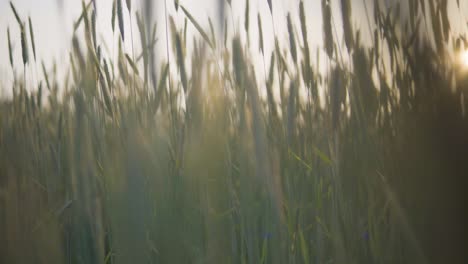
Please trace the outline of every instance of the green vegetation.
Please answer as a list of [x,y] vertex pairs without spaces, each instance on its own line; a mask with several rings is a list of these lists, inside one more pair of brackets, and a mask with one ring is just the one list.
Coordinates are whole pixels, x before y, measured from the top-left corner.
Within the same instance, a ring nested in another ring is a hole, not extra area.
[[[156,25],[150,25],[128,1],[116,0],[112,12],[112,29],[120,40],[117,58],[104,56],[96,36],[96,13],[92,4],[83,2],[83,12],[76,21],[69,69],[63,81],[42,63],[41,78],[26,82],[27,67],[37,68],[33,28],[11,4],[22,35],[14,37],[8,28],[3,37],[10,49],[9,61],[16,77],[12,86],[3,82],[0,88],[13,90],[13,98],[0,101],[0,263],[463,263],[466,257],[466,178],[468,171],[468,122],[465,110],[468,105],[468,72],[457,62],[459,53],[468,47],[466,37],[451,34],[447,0],[408,0],[409,20],[401,21],[397,4],[391,9],[382,9],[376,0],[368,25],[373,34],[372,45],[363,45],[359,29],[353,29],[351,0],[341,0],[342,13],[334,14],[329,0],[322,0],[324,51],[327,57],[325,74],[314,64],[307,38],[307,12],[302,1],[298,2],[299,12],[284,18],[288,31],[288,37],[275,36],[275,49],[266,55],[261,36],[258,43],[225,34],[224,41],[216,39],[212,24],[208,33],[180,0],[174,2],[179,13],[187,18],[183,27],[168,16],[166,25],[159,25],[171,39],[165,52],[174,54],[172,61],[154,61]],[[125,32],[124,11],[137,21],[142,46],[138,48],[131,32]],[[266,74],[257,74],[249,51],[262,53]],[[12,55],[12,41],[21,41],[22,61]],[[337,35],[335,17],[342,15],[344,35]],[[187,27],[191,27],[200,37],[191,42],[187,38]],[[136,44],[131,52],[127,52],[121,43],[125,40]],[[271,22],[257,15],[259,29]],[[238,30],[249,30],[248,18]],[[264,1],[271,11],[275,8],[271,1]],[[186,53],[187,45],[193,45],[193,53]],[[84,50],[79,31],[84,33]]]

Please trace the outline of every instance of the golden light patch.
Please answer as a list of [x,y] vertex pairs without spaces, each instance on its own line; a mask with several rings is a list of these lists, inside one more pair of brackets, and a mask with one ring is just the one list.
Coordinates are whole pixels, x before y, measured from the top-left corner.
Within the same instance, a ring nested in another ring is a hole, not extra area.
[[461,63],[465,69],[468,69],[468,50],[465,50],[465,51],[461,53],[461,58],[460,56]]

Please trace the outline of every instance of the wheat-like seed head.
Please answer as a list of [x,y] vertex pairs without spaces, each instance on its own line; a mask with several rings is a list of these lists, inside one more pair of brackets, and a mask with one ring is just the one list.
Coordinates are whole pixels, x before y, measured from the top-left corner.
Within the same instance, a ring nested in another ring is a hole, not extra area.
[[334,43],[332,29],[331,5],[330,0],[322,0],[322,10],[323,24],[324,40],[324,44],[326,52],[329,58],[333,58]]
[[126,0],[126,3],[129,13],[131,13],[132,5],[131,0]]
[[302,64],[303,79],[306,84],[310,88],[312,78],[311,73],[310,53],[308,39],[307,28],[307,24],[305,16],[305,10],[303,1],[301,0],[300,4],[299,5],[299,12],[301,28],[303,41],[304,45],[303,52],[304,57],[304,61]]
[[23,25],[22,20],[21,20],[17,11],[15,7],[11,1],[10,2],[10,6],[12,10],[16,20],[17,20],[17,22],[20,27],[20,28],[24,26]]
[[[341,6],[342,16],[344,35],[345,41],[348,51],[351,52],[353,48],[354,44],[353,33],[354,35],[353,30],[351,22],[351,7],[350,0],[341,0]],[[414,1],[409,1],[412,2]]]
[[263,33],[261,20],[260,13],[258,13],[258,29],[259,45],[259,49],[262,54],[264,54],[264,50]]
[[123,42],[125,39],[124,20],[123,13],[122,0],[117,0],[117,16],[119,27],[119,28]]
[[233,39],[232,46],[233,51],[232,52],[233,56],[232,59],[234,71],[235,79],[237,84],[239,88],[242,88],[244,76],[244,68],[245,66],[244,61],[244,57],[242,49],[241,42],[238,36]]
[[183,52],[181,40],[179,34],[176,34],[175,39],[176,37],[176,42],[177,59],[177,63],[178,65],[181,78],[182,86],[184,90],[185,93],[187,93],[187,89],[188,89],[187,85],[188,85],[186,70],[185,66],[185,62]]
[[33,53],[34,59],[35,62],[36,60],[36,50],[34,34],[33,27],[30,16],[28,19],[29,23],[29,28],[31,41]]
[[116,13],[117,13],[116,8],[116,1],[118,0],[113,0],[112,7],[111,21],[112,31],[113,32],[115,31],[115,27]]
[[103,60],[104,66],[104,73],[106,78],[107,84],[107,85],[112,92],[113,85],[111,84],[113,84],[110,73],[107,61],[106,59]]
[[13,69],[13,53],[11,40],[10,31],[9,27],[7,27],[7,38],[8,42],[9,58],[10,64]]
[[127,64],[124,62],[126,61],[122,46],[122,41],[123,40],[119,39],[118,46],[118,54],[119,52],[118,59],[118,66],[119,72],[123,81],[124,85],[127,85],[128,81],[128,77]]
[[288,13],[287,18],[287,25],[289,36],[290,51],[291,53],[292,58],[295,63],[297,62],[297,55],[296,44],[295,40],[294,31],[291,19],[290,13]]
[[274,14],[271,12],[273,12],[272,8],[273,8],[272,4],[272,0],[267,0],[267,1],[271,14]]
[[250,14],[250,5],[249,0],[246,0],[245,13],[244,15],[245,21],[244,27],[246,32],[247,32],[248,35],[249,32],[249,24],[250,18],[249,20]]
[[302,0],[301,1],[299,5],[300,21],[302,34],[303,38],[304,46],[306,47],[310,46],[308,45],[307,26],[306,22],[305,13],[304,4]]
[[27,42],[27,36],[25,30],[25,25],[23,25],[21,29],[21,44],[22,50],[23,64],[25,65],[28,63],[29,59],[28,47]]

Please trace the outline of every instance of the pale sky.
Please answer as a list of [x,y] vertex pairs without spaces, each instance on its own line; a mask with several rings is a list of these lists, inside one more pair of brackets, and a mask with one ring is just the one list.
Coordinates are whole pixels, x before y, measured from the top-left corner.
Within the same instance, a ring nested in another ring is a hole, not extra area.
[[[51,66],[54,57],[59,65],[63,62],[68,63],[68,53],[71,46],[73,23],[79,16],[81,12],[81,0],[63,0],[63,13],[60,12],[57,4],[58,0],[12,0],[23,20],[30,16],[33,22],[38,56],[38,60],[44,60],[47,67]],[[8,59],[8,50],[6,38],[6,28],[9,26],[14,49],[15,66],[21,67],[20,33],[19,28],[11,11],[8,0],[0,0],[0,51],[0,71],[11,75]],[[270,11],[266,0],[250,0],[250,26],[252,49],[257,47],[257,13],[261,13],[265,43],[266,55],[271,48],[273,43]],[[296,32],[300,34],[298,10],[299,1],[273,0],[275,26],[280,40],[284,39],[287,47],[286,12],[292,12],[297,27]],[[184,5],[204,28],[209,33],[208,17],[212,17],[215,27],[222,25],[216,25],[217,9],[218,0],[180,0],[180,4]],[[305,1],[308,22],[309,42],[313,51],[322,45],[321,1],[306,1]],[[110,18],[111,14],[112,0],[96,0],[98,12],[98,38],[105,41],[112,50],[112,40],[117,40],[117,37],[112,37]],[[158,17],[158,42],[157,51],[161,59],[165,59],[166,49],[164,12],[164,0],[155,0],[154,9],[154,17]],[[226,13],[229,30],[232,34],[232,19],[236,26],[243,31],[244,24],[245,0],[232,0],[232,9],[226,4]],[[179,28],[183,27],[184,14],[180,11],[175,13],[173,0],[166,0],[169,14],[175,16]],[[138,46],[139,34],[134,17],[134,44]],[[189,24],[189,34],[197,34],[193,26]],[[131,44],[128,37],[126,43],[127,52],[131,50]],[[139,7],[140,0],[133,0],[134,6]],[[219,41],[222,42],[223,36],[218,36]],[[130,32],[128,24],[125,32]],[[129,16],[125,16],[126,22]],[[82,29],[79,33],[82,37]]]
[[[44,60],[47,67],[51,67],[53,59],[57,60],[58,65],[68,65],[69,59],[68,54],[71,44],[73,24],[81,13],[81,0],[62,0],[63,8],[61,13],[57,3],[61,0],[12,0],[24,22],[30,15],[34,25],[39,70],[40,61]],[[9,26],[13,44],[16,69],[21,70],[21,54],[19,29],[9,5],[10,0],[0,0],[0,81],[12,81],[12,76],[9,64],[6,31]],[[268,7],[267,0],[250,0],[250,21],[251,47],[256,56],[257,62],[262,60],[258,54],[257,33],[257,14],[260,13],[262,21],[266,54],[268,55],[274,43],[270,12]],[[291,12],[296,32],[300,36],[300,27],[298,11],[299,0],[272,0],[274,12],[273,16],[276,30],[283,47],[288,47],[288,42],[286,24],[286,12]],[[311,53],[315,55],[315,50],[322,47],[322,31],[321,0],[304,0],[308,25],[309,42]],[[208,17],[212,17],[215,27],[223,25],[216,25],[218,0],[179,0],[180,4],[184,5],[208,33],[209,31]],[[112,36],[110,19],[111,14],[112,0],[96,0],[97,6],[98,39],[105,42],[112,51],[112,43],[117,40],[117,36]],[[164,10],[164,0],[154,0],[154,17],[158,18],[157,23],[159,41],[156,50],[160,59],[166,59],[166,48]],[[232,10],[227,4],[225,14],[228,19],[229,32],[232,33],[232,17],[236,26],[242,33],[244,25],[245,0],[232,0]],[[352,0],[353,10],[352,20],[355,28],[361,28],[362,36],[368,34],[368,30],[362,0]],[[332,0],[334,21],[340,42],[342,41],[340,1]],[[183,28],[183,21],[185,17],[182,11],[175,13],[174,0],[166,0],[169,15],[174,15],[179,28]],[[463,20],[458,19],[461,23],[452,25],[466,31],[466,14],[468,14],[468,3],[460,1],[465,12],[453,12],[456,14],[464,16]],[[129,18],[126,14],[126,51],[131,53]],[[134,16],[133,23],[134,43],[139,51],[139,33]],[[140,7],[140,0],[132,0],[134,11]],[[198,34],[189,21],[189,34]],[[222,42],[223,36],[218,36],[218,42]],[[372,12],[371,0],[368,11]],[[83,35],[81,28],[78,32],[79,36]],[[389,3],[396,0],[381,0]],[[373,14],[369,14],[371,19]]]

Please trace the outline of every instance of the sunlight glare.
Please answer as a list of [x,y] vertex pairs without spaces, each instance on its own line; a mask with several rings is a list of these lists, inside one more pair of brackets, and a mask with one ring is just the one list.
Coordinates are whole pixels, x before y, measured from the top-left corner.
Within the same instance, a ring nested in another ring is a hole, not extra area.
[[463,67],[468,69],[468,50],[464,50],[466,51],[462,52],[461,57],[461,64],[462,62]]

